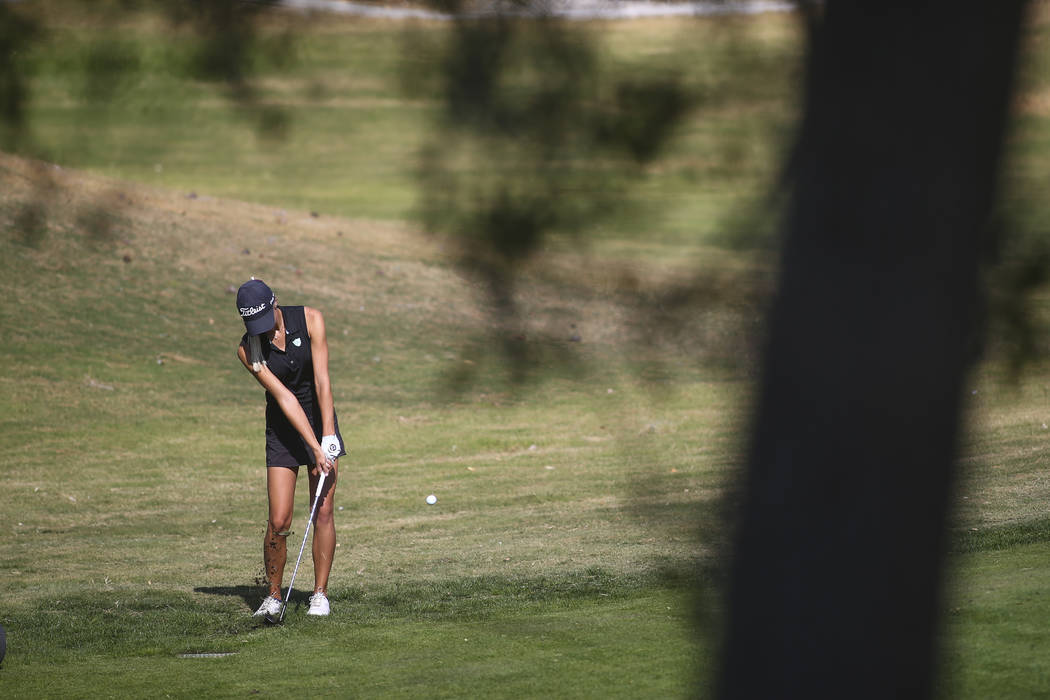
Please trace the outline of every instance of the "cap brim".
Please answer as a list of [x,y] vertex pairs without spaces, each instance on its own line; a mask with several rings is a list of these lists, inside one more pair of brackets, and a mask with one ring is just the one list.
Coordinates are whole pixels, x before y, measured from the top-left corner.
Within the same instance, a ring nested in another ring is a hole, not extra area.
[[275,324],[275,318],[273,309],[270,309],[254,318],[245,318],[244,321],[248,335],[259,335],[267,332],[273,329]]

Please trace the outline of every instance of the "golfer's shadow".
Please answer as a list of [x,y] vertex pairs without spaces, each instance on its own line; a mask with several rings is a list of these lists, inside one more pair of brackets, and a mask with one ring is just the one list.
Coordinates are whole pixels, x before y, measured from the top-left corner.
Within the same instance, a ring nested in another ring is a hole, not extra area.
[[259,586],[240,585],[238,586],[205,586],[193,588],[194,592],[221,596],[240,597],[244,602],[246,606],[253,610],[258,606],[263,597],[262,590]]
[[[253,611],[258,607],[265,595],[264,589],[257,585],[240,585],[236,586],[205,586],[193,588],[194,592],[213,595],[240,597],[248,608]],[[289,608],[309,600],[310,592],[302,592],[293,590],[289,600]]]

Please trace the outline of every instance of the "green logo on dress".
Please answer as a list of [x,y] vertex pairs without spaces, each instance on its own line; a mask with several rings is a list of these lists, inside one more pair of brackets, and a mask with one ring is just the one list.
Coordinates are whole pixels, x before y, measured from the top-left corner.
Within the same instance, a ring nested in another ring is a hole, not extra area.
[[296,337],[292,342],[296,347],[301,347],[301,338]]

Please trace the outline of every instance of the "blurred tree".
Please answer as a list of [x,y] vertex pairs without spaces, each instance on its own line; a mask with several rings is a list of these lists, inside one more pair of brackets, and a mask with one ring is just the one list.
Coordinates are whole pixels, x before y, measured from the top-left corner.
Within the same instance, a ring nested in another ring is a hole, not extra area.
[[28,79],[22,60],[23,51],[39,34],[40,30],[37,24],[5,3],[0,3],[0,148],[9,149],[21,138],[24,126],[25,114],[25,102],[28,92]]
[[808,7],[809,53],[803,123],[787,174],[792,199],[783,227],[781,274],[772,309],[749,463],[742,491],[729,594],[729,613],[719,691],[722,698],[791,697],[928,697],[931,693],[946,521],[966,372],[980,349],[980,273],[997,244],[989,224],[1019,42],[1023,2],[961,3],[939,0],[911,3],[829,1]]
[[[514,292],[516,270],[552,234],[578,235],[625,211],[627,186],[641,177],[695,101],[674,73],[646,79],[604,75],[596,49],[585,31],[545,14],[543,5],[523,0],[506,4],[509,11],[528,13],[529,21],[498,14],[482,17],[462,12],[461,2],[438,2],[438,9],[455,13],[452,41],[425,49],[428,38],[413,34],[410,39],[413,61],[405,65],[405,83],[409,93],[437,95],[444,105],[427,144],[420,172],[423,221],[429,230],[448,234],[460,243],[458,254],[461,265],[483,283],[493,304],[495,322],[515,379],[525,379],[531,346],[515,341],[520,335]],[[437,66],[436,72],[420,71],[420,65]],[[603,164],[595,178],[595,164]]]
[[[935,0],[906,4],[832,1],[801,6],[810,41],[803,121],[784,181],[789,199],[784,222],[779,284],[772,308],[749,463],[740,489],[725,641],[718,691],[722,697],[927,697],[931,692],[946,520],[966,371],[980,351],[982,296],[979,281],[998,244],[990,223],[1024,3],[1014,0],[991,6]],[[608,180],[588,188],[573,180],[573,158],[604,158],[619,152],[642,163],[655,156],[687,101],[673,84],[624,85],[603,94],[591,53],[556,22],[524,25],[499,19],[459,21],[444,69],[446,116],[423,171],[426,218],[432,229],[459,232],[465,242],[463,259],[489,282],[499,315],[513,318],[511,294],[515,266],[553,232],[581,231],[614,209],[629,170],[611,170]]]

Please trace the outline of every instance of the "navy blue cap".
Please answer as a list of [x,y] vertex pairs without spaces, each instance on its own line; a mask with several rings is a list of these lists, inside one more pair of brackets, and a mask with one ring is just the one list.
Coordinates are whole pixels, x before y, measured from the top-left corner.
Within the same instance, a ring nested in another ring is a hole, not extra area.
[[249,335],[257,335],[265,333],[273,329],[275,324],[274,307],[275,297],[272,291],[264,282],[253,278],[239,287],[237,294],[237,307],[244,322]]

